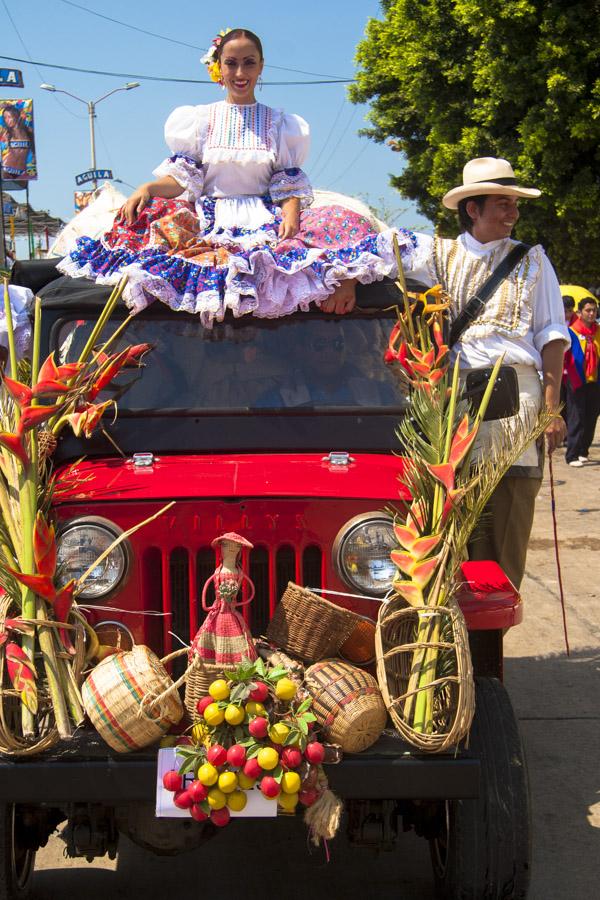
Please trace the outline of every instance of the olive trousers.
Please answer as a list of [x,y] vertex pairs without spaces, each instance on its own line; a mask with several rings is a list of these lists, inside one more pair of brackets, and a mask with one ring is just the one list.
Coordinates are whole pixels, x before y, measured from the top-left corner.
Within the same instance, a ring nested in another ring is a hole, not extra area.
[[534,477],[519,477],[507,475],[500,482],[490,499],[468,545],[469,560],[495,560],[501,567],[518,590],[524,575],[528,544],[533,522],[535,500],[540,488],[542,479]]

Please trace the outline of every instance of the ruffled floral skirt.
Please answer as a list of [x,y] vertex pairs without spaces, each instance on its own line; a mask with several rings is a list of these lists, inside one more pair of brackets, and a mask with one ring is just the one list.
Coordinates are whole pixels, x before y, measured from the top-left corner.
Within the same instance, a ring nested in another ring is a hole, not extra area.
[[79,237],[76,248],[57,266],[65,275],[90,277],[99,283],[115,284],[123,275],[129,276],[124,298],[134,313],[158,299],[174,310],[200,314],[203,324],[209,327],[215,319],[220,322],[229,308],[236,317],[250,313],[261,318],[273,318],[308,309],[310,303],[321,304],[344,280],[353,279],[366,284],[396,273],[392,241],[396,233],[403,255],[410,254],[417,242],[413,234],[401,229],[376,233],[368,219],[344,207],[335,205],[305,209],[300,215],[300,232],[292,239],[280,241],[276,235],[281,222],[280,208],[263,197],[265,222],[256,228],[221,227],[215,212],[219,200],[204,198],[195,205],[179,200],[153,199],[130,227],[119,212],[112,228],[100,239]]

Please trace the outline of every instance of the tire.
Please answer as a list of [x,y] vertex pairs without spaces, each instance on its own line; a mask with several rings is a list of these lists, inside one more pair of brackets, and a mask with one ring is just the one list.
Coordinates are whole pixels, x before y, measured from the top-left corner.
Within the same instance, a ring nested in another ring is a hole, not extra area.
[[478,678],[476,682],[476,711],[470,737],[470,750],[481,759],[480,797],[476,799],[446,802],[438,837],[430,841],[430,846],[437,896],[449,900],[523,900],[527,897],[530,872],[530,834],[529,795],[526,762],[516,719],[507,693],[501,682],[492,678]]
[[35,863],[35,850],[29,849],[23,844],[21,838],[23,829],[20,823],[20,816],[19,807],[13,804],[2,804],[0,808],[0,900],[25,900],[31,895],[31,886]]

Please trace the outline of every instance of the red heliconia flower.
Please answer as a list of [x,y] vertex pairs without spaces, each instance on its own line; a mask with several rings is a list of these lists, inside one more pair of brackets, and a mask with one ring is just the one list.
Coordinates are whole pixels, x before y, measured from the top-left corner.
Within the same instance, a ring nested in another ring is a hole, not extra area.
[[[57,592],[52,603],[55,617],[58,622],[67,623],[69,614],[73,604],[73,599],[76,583],[72,578],[68,583]],[[73,645],[67,628],[59,628],[59,633],[64,647],[70,654],[75,654],[75,648]]]
[[86,364],[78,362],[62,364],[57,366],[54,359],[54,350],[44,362],[39,370],[37,382],[33,389],[39,388],[40,383],[49,382],[58,382],[66,385],[70,380],[81,372]]
[[57,551],[54,525],[48,525],[42,513],[38,512],[36,517],[33,534],[33,544],[34,558],[37,572],[42,575],[53,577],[56,569]]
[[427,469],[434,478],[442,483],[447,490],[450,491],[454,489],[455,481],[455,470],[453,465],[449,463],[437,464],[439,465],[427,464]]
[[144,355],[151,350],[154,349],[154,345],[149,343],[140,343],[142,344],[133,345],[127,348],[127,353],[124,365],[126,367],[139,366]]
[[478,428],[476,425],[469,433],[469,418],[466,413],[455,432],[452,442],[449,458],[449,462],[456,468],[464,458],[471,447],[477,435]]
[[436,385],[441,381],[445,374],[445,370],[439,368],[437,369],[433,369],[430,373],[428,377],[429,383],[432,385]]
[[3,375],[3,382],[7,390],[18,405],[21,408],[30,404],[33,396],[32,390],[26,385],[18,381],[12,379],[5,375]]
[[42,406],[36,407],[28,406],[23,408],[17,428],[17,434],[20,435],[36,427],[56,413],[61,407],[57,405],[52,406]]
[[27,574],[19,572],[5,565],[6,570],[18,581],[37,594],[50,602],[54,601],[56,594],[56,589],[51,576],[39,574]]
[[114,403],[111,399],[101,404],[95,404],[91,403],[87,404],[81,409],[71,414],[66,417],[70,424],[75,435],[79,437],[82,433],[87,439],[91,436],[101,419],[103,414],[108,407]]
[[35,680],[37,676],[34,665],[20,646],[14,642],[6,643],[5,655],[8,674],[14,688],[20,693],[23,704],[35,715],[38,710],[37,690]]
[[30,466],[31,462],[26,449],[23,443],[21,434],[5,433],[0,433],[0,445],[5,447],[7,450],[18,458],[25,469],[26,469]]
[[100,373],[88,390],[86,396],[92,402],[96,397],[113,379],[119,372],[126,362],[128,353],[128,348],[119,353],[109,357],[107,361],[100,369]]

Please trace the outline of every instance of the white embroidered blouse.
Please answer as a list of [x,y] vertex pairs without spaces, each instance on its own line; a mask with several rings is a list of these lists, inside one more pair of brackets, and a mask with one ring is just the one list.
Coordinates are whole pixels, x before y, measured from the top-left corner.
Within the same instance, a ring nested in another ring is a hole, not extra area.
[[259,103],[238,105],[222,101],[206,105],[177,107],[165,123],[165,139],[173,155],[162,163],[153,173],[156,177],[171,176],[187,190],[182,198],[198,203],[203,197],[217,200],[215,226],[253,229],[272,221],[272,216],[260,198],[269,195],[276,205],[288,197],[298,197],[303,208],[312,203],[312,191],[308,179],[301,168],[308,155],[310,144],[309,125],[300,117]]
[[[461,353],[461,368],[479,368],[493,363],[504,354],[504,364],[534,366],[539,372],[542,368],[541,352],[548,342],[559,340],[568,345],[568,337],[559,285],[555,272],[542,247],[536,244],[486,304],[486,310],[464,333],[454,350]],[[429,286],[441,282],[451,295],[455,312],[463,306],[515,243],[511,238],[482,244],[466,231],[455,241],[439,241],[423,234],[417,234],[418,242],[410,269],[413,279]]]

